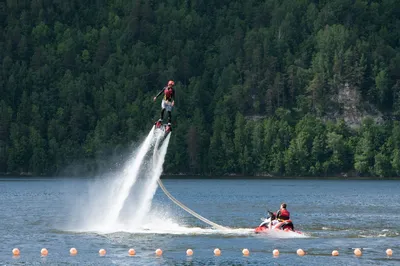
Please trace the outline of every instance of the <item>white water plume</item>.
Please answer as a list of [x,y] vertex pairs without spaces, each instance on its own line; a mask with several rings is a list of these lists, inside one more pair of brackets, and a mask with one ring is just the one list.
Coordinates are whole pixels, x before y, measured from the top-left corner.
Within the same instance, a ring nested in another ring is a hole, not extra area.
[[132,188],[135,184],[140,173],[148,161],[146,157],[156,140],[155,131],[154,126],[146,138],[138,148],[133,151],[129,159],[125,162],[122,170],[114,174],[96,178],[96,179],[88,183],[88,194],[75,199],[76,203],[74,209],[75,215],[72,215],[70,227],[80,231],[114,232],[120,230],[118,224],[121,212],[129,195]]
[[[153,127],[146,138],[142,143],[132,154],[121,171],[103,178],[98,178],[92,182],[88,183],[88,194],[75,199],[77,207],[75,209],[78,213],[72,217],[71,226],[74,230],[83,231],[92,231],[108,233],[119,231],[129,231],[133,229],[142,229],[141,224],[149,212],[153,198],[157,188],[157,181],[162,172],[162,168],[170,139],[170,133],[164,140],[164,132],[157,130]],[[79,223],[77,227],[72,224]],[[146,219],[145,223],[150,222]]]
[[124,205],[125,201],[128,197],[132,187],[135,183],[137,179],[144,158],[154,143],[154,126],[141,146],[137,154],[134,159],[129,161],[126,166],[121,175],[116,181],[116,182],[112,187],[112,196],[110,199],[110,207],[106,216],[105,225],[106,227],[110,227],[114,226],[118,219],[120,213]]
[[130,224],[134,227],[139,227],[143,224],[143,220],[149,212],[151,206],[152,200],[157,189],[157,180],[159,179],[162,172],[164,162],[171,134],[170,133],[162,143],[160,150],[157,149],[161,137],[157,139],[155,147],[153,153],[153,167],[150,174],[147,178],[149,178],[146,183],[139,202],[135,203],[136,211],[131,223]]

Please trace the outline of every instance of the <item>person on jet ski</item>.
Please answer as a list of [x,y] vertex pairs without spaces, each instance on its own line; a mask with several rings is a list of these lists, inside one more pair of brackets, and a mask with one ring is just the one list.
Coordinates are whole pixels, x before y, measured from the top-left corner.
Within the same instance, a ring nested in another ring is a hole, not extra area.
[[287,208],[287,204],[286,203],[282,203],[279,210],[275,213],[274,212],[276,219],[278,219],[280,221],[290,220],[290,212],[285,208]]

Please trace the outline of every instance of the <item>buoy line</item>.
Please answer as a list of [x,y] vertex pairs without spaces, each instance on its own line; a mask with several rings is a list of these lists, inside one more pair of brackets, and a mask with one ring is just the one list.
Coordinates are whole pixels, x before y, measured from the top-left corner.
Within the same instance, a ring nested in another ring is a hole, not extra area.
[[163,184],[160,178],[159,178],[157,182],[167,197],[180,207],[190,214],[204,222],[217,229],[223,230],[227,230],[229,229],[225,227],[213,222],[198,214],[180,202],[170,194]]
[[[314,256],[313,255],[319,256],[322,254],[314,254],[306,252],[302,249],[297,249],[296,254],[301,257],[308,255]],[[15,248],[12,250],[13,258],[18,259],[21,254],[19,248]],[[361,257],[363,248],[356,248],[354,251],[354,255],[357,257]],[[50,254],[46,248],[42,248],[40,253],[43,258]],[[75,256],[79,253],[76,248],[70,248],[70,256]],[[222,251],[218,248],[215,248],[213,252],[216,257],[222,255]],[[274,249],[272,252],[274,258],[278,258],[281,252],[277,249]],[[393,254],[392,248],[391,250],[390,248],[386,250],[387,259],[391,258]],[[163,255],[163,250],[159,247],[154,253],[159,257]],[[250,253],[249,249],[245,248],[242,251],[243,256],[249,257]],[[128,251],[128,255],[132,257],[136,255],[135,249],[131,248]],[[99,251],[99,256],[104,256],[108,253],[103,247]],[[190,247],[186,252],[186,256],[193,256],[194,252]],[[331,254],[333,257],[340,256],[338,250],[333,250]],[[285,253],[291,253],[290,251]]]

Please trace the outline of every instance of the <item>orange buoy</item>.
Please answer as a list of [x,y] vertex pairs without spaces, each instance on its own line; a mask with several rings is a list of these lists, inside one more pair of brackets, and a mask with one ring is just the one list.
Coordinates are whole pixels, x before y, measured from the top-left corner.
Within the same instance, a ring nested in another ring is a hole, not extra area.
[[101,256],[105,256],[106,254],[106,250],[104,249],[100,249],[99,252],[100,257]]
[[387,256],[392,256],[393,252],[392,253],[392,249],[387,249],[386,252]]
[[42,248],[41,251],[41,255],[43,256],[47,256],[48,254],[48,250],[46,248]]
[[128,252],[129,256],[134,256],[136,253],[134,249],[129,249]]
[[221,254],[221,252],[219,248],[215,248],[217,249],[214,249],[214,255],[216,256],[220,256]]
[[71,248],[70,251],[70,255],[75,256],[77,253],[77,249],[75,248]]
[[278,255],[279,257],[279,250],[278,249],[274,249],[273,252],[273,256],[277,257]]
[[48,254],[48,250],[46,248],[42,248],[41,251],[41,255],[43,256],[47,256]]
[[245,256],[249,256],[250,253],[248,249],[247,250],[246,248],[242,250],[242,254]]
[[18,248],[14,248],[12,251],[13,255],[15,256],[19,256],[20,254],[20,250]]
[[333,250],[332,252],[332,256],[339,256],[339,252],[337,250]]
[[357,248],[354,250],[354,254],[357,256],[361,256],[362,254],[362,253],[361,249]]
[[297,253],[298,256],[304,256],[305,254],[305,253],[302,249],[298,249],[296,253]]
[[161,256],[163,252],[161,249],[157,249],[155,252],[157,256]]
[[191,249],[187,249],[186,253],[188,257],[189,256],[192,256],[193,254],[193,250]]

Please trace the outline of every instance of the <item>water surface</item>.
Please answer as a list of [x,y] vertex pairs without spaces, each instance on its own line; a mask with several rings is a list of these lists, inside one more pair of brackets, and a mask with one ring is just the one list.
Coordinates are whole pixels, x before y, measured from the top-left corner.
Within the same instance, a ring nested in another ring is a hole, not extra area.
[[[91,227],[84,220],[90,221],[89,210],[85,210],[88,202],[96,204],[96,197],[87,197],[94,184],[93,179],[12,179],[2,178],[0,182],[0,261],[2,265],[42,264],[51,265],[262,265],[268,264],[283,265],[399,265],[400,259],[400,181],[334,180],[219,180],[180,179],[164,181],[165,186],[176,198],[196,212],[212,221],[230,229],[226,231],[216,230],[181,209],[173,203],[158,189],[152,201],[151,212],[143,229],[129,228],[129,220],[125,221],[125,227],[105,232]],[[274,238],[252,234],[252,229],[258,225],[268,210],[275,211],[284,200],[287,204],[296,228],[305,233],[307,237]],[[135,195],[131,195],[126,203],[125,212],[129,213],[135,206]],[[353,255],[353,248],[363,248],[363,256],[358,258]],[[11,251],[16,246],[22,252],[18,258],[13,258]],[[298,247],[309,253],[302,258],[296,255]],[[40,251],[44,246],[50,252],[47,257],[40,257]],[[73,257],[68,254],[71,247],[78,248],[78,255]],[[159,247],[165,252],[159,259],[153,253]],[[394,255],[389,259],[385,253],[386,248],[393,248]],[[107,249],[107,256],[101,257],[97,254],[100,248]],[[128,257],[128,248],[135,248],[137,256]],[[195,251],[193,257],[187,257],[185,252],[189,247]],[[280,256],[275,259],[272,255],[272,249],[280,249]],[[217,258],[212,251],[217,247],[221,249],[222,255]],[[244,257],[241,252],[244,247],[250,250],[250,256]],[[340,253],[339,257],[331,257],[331,253],[336,248]],[[96,225],[101,225],[101,221],[96,221]]]

